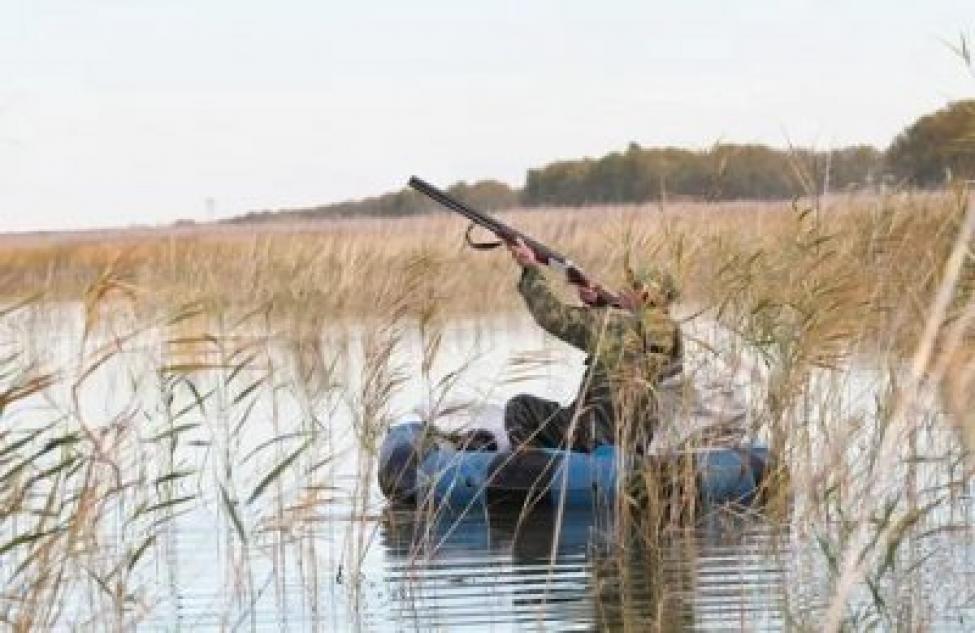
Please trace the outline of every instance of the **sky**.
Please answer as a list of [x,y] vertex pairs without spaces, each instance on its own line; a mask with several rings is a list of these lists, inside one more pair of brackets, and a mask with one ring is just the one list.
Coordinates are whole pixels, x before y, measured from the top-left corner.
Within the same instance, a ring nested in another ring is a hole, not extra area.
[[631,143],[705,148],[718,141],[827,148],[867,142],[881,148],[917,117],[975,93],[975,78],[951,49],[961,35],[975,36],[975,4],[970,0],[789,0],[583,1],[569,0],[413,1],[251,0],[0,0],[0,232],[162,224],[180,219],[207,220],[257,210],[309,206],[379,194],[401,188],[412,173],[441,185],[490,177],[521,186],[527,169],[556,160],[602,155]]

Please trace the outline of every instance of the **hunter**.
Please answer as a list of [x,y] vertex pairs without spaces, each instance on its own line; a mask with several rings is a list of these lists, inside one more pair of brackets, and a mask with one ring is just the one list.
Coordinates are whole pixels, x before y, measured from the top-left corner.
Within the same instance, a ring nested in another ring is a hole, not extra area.
[[669,314],[669,307],[678,294],[670,274],[648,267],[634,270],[626,266],[627,288],[620,293],[619,307],[591,307],[597,296],[593,288],[579,287],[579,295],[585,306],[570,306],[561,302],[551,290],[533,250],[519,240],[507,244],[512,257],[522,268],[518,289],[535,321],[546,331],[587,354],[586,370],[574,402],[568,406],[527,394],[515,396],[507,402],[504,415],[505,428],[513,446],[530,446],[591,451],[602,444],[618,444],[642,450],[648,447],[658,421],[657,390],[663,380],[677,376],[682,372],[683,346],[679,327]]

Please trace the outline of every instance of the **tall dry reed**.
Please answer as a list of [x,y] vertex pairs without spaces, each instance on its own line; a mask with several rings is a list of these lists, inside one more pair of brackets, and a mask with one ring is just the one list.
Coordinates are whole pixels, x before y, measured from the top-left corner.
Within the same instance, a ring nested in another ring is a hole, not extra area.
[[[433,410],[446,407],[455,378],[433,372],[447,319],[518,310],[512,266],[505,255],[474,253],[461,247],[462,223],[453,215],[392,220],[349,220],[297,226],[211,227],[190,231],[104,233],[55,241],[8,237],[0,254],[0,292],[11,299],[0,315],[0,416],[27,416],[17,405],[46,401],[51,407],[0,429],[0,556],[5,574],[0,618],[19,631],[78,621],[68,610],[124,628],[136,625],[152,610],[144,573],[149,563],[177,566],[178,534],[167,527],[196,508],[210,508],[222,518],[219,545],[226,552],[224,626],[254,621],[255,605],[271,586],[285,604],[284,570],[295,545],[311,610],[320,616],[331,607],[317,602],[326,581],[314,564],[325,557],[353,589],[374,529],[371,493],[376,447],[389,422],[389,400],[403,378],[393,350],[414,330],[422,344],[420,364]],[[619,282],[624,252],[664,264],[680,279],[688,313],[710,315],[736,335],[731,360],[758,364],[762,380],[753,397],[753,429],[769,438],[781,468],[770,491],[785,523],[796,523],[816,543],[829,574],[831,602],[823,605],[833,627],[898,626],[925,621],[925,600],[891,582],[923,567],[924,536],[946,528],[940,513],[953,511],[970,474],[966,446],[955,440],[938,459],[937,489],[930,487],[923,436],[958,430],[969,443],[975,438],[972,244],[965,219],[967,191],[937,194],[828,198],[811,202],[519,211],[503,216],[519,228],[563,251],[609,286]],[[616,601],[638,600],[640,583],[663,581],[633,573],[635,559],[652,571],[665,539],[677,538],[699,512],[687,462],[675,473],[647,470],[627,491],[615,525],[621,539],[639,542],[609,565]],[[311,525],[336,490],[333,474],[344,438],[333,436],[333,416],[340,405],[352,412],[357,456],[346,547],[337,554],[319,552]],[[889,386],[867,421],[832,407],[830,385],[842,385],[863,358],[887,373]],[[128,377],[121,402],[107,418],[85,400],[105,374],[117,371]],[[343,374],[350,342],[328,341],[322,331],[351,325],[360,328],[358,375]],[[945,415],[907,415],[923,386],[940,394]],[[663,627],[665,612],[650,619],[633,605],[603,606],[628,615],[630,628]],[[64,331],[78,343],[68,356],[45,353],[43,333]],[[251,561],[268,550],[278,576],[262,577]],[[282,392],[301,403],[299,420],[282,418]],[[51,320],[54,308],[76,312],[80,326]],[[799,610],[788,617],[798,625],[816,618]],[[916,359],[905,384],[905,360]]]

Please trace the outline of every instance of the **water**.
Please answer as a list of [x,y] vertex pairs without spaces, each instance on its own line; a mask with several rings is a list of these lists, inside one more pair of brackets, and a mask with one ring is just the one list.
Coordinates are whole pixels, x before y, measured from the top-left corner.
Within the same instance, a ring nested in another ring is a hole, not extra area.
[[557,630],[590,630],[624,623],[645,626],[657,622],[669,629],[682,626],[698,629],[739,628],[744,622],[754,629],[780,626],[780,605],[785,592],[784,573],[775,528],[759,518],[735,519],[722,526],[714,522],[658,544],[660,551],[621,551],[606,532],[600,530],[589,513],[577,512],[564,516],[554,560],[552,556],[553,532],[559,517],[548,508],[523,518],[503,511],[488,517],[465,517],[433,554],[416,547],[418,523],[409,516],[384,523],[383,539],[387,560],[386,575],[403,588],[390,613],[405,619],[395,624],[415,626],[421,630],[453,627],[459,623],[498,630],[518,625]]
[[[54,599],[65,608],[55,619],[64,625],[172,630],[587,630],[624,626],[670,630],[776,630],[793,626],[815,628],[831,594],[832,563],[823,544],[839,534],[845,517],[831,514],[832,503],[817,499],[819,467],[795,468],[796,496],[786,516],[757,509],[711,509],[694,525],[672,529],[651,543],[621,539],[611,517],[585,512],[495,510],[429,517],[410,509],[393,508],[379,495],[365,444],[372,443],[369,394],[386,381],[393,386],[379,408],[387,419],[453,402],[495,403],[524,390],[568,401],[582,373],[581,357],[519,318],[450,323],[425,375],[419,364],[426,344],[411,328],[401,333],[383,376],[368,372],[369,328],[338,323],[308,346],[281,329],[254,336],[252,325],[221,338],[220,354],[203,344],[189,351],[175,343],[172,328],[149,328],[130,338],[115,336],[117,351],[88,375],[99,345],[79,353],[80,325],[70,306],[66,317],[6,322],[5,340],[18,341],[34,360],[70,369],[73,378],[4,412],[4,421],[19,434],[53,421],[54,429],[79,430],[98,439],[99,452],[118,469],[119,480],[97,489],[108,501],[62,566],[67,580]],[[952,487],[953,502],[939,507],[926,537],[914,539],[902,571],[877,578],[877,591],[898,601],[886,612],[876,609],[869,588],[854,593],[849,622],[893,629],[910,622],[964,631],[972,621],[972,561],[970,489]],[[871,426],[844,437],[833,430],[867,417],[886,384],[883,372],[863,369],[817,379],[808,432],[820,447],[847,437],[846,453],[855,465],[870,450]],[[732,363],[709,357],[696,365],[727,373],[753,408],[760,404],[767,375],[737,352]],[[0,613],[15,613],[24,605],[26,573],[14,574],[28,550],[16,547],[0,560],[4,590]],[[945,484],[954,444],[934,425],[921,450],[944,456],[914,474],[922,488]],[[692,333],[709,344],[688,349],[729,348],[726,333],[700,322]],[[209,371],[159,372],[161,366],[214,360],[215,353],[225,361]],[[0,529],[3,543],[36,520],[26,511]],[[758,412],[748,419],[756,435],[762,431]],[[810,461],[827,463],[832,456],[823,450]],[[244,369],[232,368],[239,358],[252,358]],[[39,507],[43,488],[28,497]]]

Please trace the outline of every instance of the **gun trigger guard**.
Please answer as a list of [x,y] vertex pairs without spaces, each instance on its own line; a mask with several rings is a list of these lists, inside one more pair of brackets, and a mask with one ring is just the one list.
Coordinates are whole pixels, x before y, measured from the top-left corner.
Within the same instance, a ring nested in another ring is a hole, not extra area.
[[475,242],[471,236],[472,232],[477,225],[477,224],[471,221],[465,233],[465,240],[470,247],[477,250],[490,250],[498,247],[502,245],[503,241],[485,242]]

